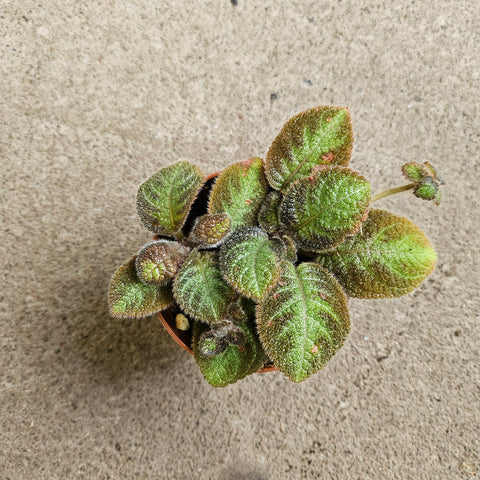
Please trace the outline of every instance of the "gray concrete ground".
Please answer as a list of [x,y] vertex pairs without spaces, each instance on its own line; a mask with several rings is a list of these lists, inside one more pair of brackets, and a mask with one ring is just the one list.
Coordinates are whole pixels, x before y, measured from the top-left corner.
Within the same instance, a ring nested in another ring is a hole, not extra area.
[[[470,479],[480,477],[479,278],[479,156],[480,4],[475,0],[400,0],[286,1],[145,1],[3,0],[0,5],[0,205],[2,230],[0,240],[0,478],[5,479],[363,479]],[[192,358],[172,341],[155,317],[137,321],[113,321],[107,313],[106,292],[111,273],[149,238],[136,217],[134,200],[137,186],[154,171],[179,159],[189,159],[210,174],[235,161],[263,155],[285,120],[302,109],[321,104],[346,105],[351,109],[356,140],[351,165],[372,181],[374,192],[401,183],[399,166],[407,160],[434,161],[447,183],[441,208],[434,208],[407,195],[382,201],[384,207],[408,216],[423,228],[439,251],[436,271],[415,293],[393,301],[350,301],[353,330],[344,348],[322,372],[297,386],[278,373],[254,375],[229,388],[214,390],[204,381]]]

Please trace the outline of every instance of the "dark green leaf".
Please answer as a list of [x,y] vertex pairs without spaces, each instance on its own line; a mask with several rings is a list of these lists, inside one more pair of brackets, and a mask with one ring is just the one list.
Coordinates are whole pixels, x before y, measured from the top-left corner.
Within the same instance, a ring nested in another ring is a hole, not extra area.
[[267,195],[262,204],[259,211],[258,218],[258,222],[260,226],[264,230],[268,233],[272,233],[282,229],[282,226],[279,220],[279,206],[282,199],[281,193],[277,191],[272,191]]

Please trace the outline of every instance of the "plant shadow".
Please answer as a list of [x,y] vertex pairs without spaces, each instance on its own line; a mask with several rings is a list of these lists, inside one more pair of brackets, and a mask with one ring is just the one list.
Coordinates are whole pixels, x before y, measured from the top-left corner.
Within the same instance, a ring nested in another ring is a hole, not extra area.
[[228,467],[219,475],[218,480],[268,480],[268,476],[265,470],[262,466],[243,462],[236,462]]
[[[77,291],[81,297],[89,299],[88,303],[84,301],[79,303],[82,307],[72,312],[66,337],[64,347],[72,355],[83,361],[83,367],[87,369],[91,375],[100,377],[111,382],[149,370],[160,371],[182,361],[181,357],[184,353],[173,340],[166,331],[157,315],[136,319],[115,319],[110,316],[107,303],[107,287],[92,289],[91,277],[86,285],[80,286],[84,292],[79,293],[79,287],[77,279]],[[98,278],[96,283],[105,283]]]

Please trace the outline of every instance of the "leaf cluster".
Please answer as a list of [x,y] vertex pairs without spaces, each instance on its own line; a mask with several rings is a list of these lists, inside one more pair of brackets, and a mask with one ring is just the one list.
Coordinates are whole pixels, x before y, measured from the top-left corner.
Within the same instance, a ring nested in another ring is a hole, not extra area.
[[[424,233],[408,219],[372,207],[370,182],[348,167],[353,143],[352,128],[348,108],[317,107],[298,114],[286,123],[263,159],[255,158],[230,165],[217,175],[203,210],[193,221],[186,221],[206,180],[201,170],[187,162],[179,162],[160,170],[140,186],[137,197],[138,214],[144,226],[157,236],[114,274],[110,284],[109,299],[111,314],[116,317],[138,317],[152,314],[172,306],[191,319],[194,357],[206,379],[214,386],[226,386],[256,371],[265,364],[272,363],[292,381],[301,382],[322,368],[340,349],[350,330],[347,298],[381,298],[401,296],[415,289],[433,270],[436,259],[435,251]],[[420,185],[420,196],[435,173],[430,165],[406,164],[403,174]]]

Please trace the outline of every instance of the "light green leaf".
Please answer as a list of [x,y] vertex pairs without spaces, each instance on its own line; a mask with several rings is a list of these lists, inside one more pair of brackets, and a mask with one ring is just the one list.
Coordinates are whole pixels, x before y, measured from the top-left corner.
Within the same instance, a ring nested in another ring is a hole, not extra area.
[[309,176],[316,165],[348,165],[353,145],[353,138],[350,114],[347,108],[321,106],[309,109],[291,118],[284,126],[267,153],[265,161],[265,170],[266,176],[272,188],[286,192],[294,181]]
[[269,240],[268,235],[259,228],[251,227],[238,230],[229,236],[221,246],[219,258],[220,270],[227,281],[239,292],[249,298],[260,301],[275,284],[278,279],[280,271],[275,245]]
[[208,330],[208,326],[199,322],[195,322],[193,337],[193,348],[195,360],[199,366],[202,373],[208,382],[215,387],[224,387],[237,381],[258,370],[266,362],[266,357],[261,346],[253,323],[249,322],[239,322],[235,324],[245,333],[245,341],[243,345],[230,345],[222,352],[214,356],[204,355],[199,347],[199,340],[202,334]]
[[231,226],[232,230],[242,227],[252,226],[256,225],[258,212],[261,204],[267,192],[267,182],[265,178],[261,159],[254,158],[249,160],[231,165],[222,171],[218,176],[215,183],[212,188],[209,201],[209,214],[215,214],[224,213],[228,214],[231,220]]
[[336,353],[342,345],[350,329],[350,323],[346,297],[337,281],[328,271],[313,263],[302,263],[296,268],[291,262],[286,261],[282,262],[282,272],[279,281],[263,302],[257,306],[257,316],[258,330],[261,342],[267,354],[281,371],[294,382],[301,382],[322,368]]
[[288,228],[292,237],[300,247],[306,250],[323,250],[334,246],[342,242],[346,236],[355,232],[360,226],[370,201],[370,184],[359,174],[347,168],[339,167],[324,167],[313,172],[311,176],[295,182],[285,196],[280,207],[280,219]]
[[136,274],[135,261],[135,256],[116,271],[111,280],[109,288],[109,305],[111,316],[118,318],[135,318],[147,316],[165,309],[173,303],[173,298],[171,285],[147,285],[140,281]]
[[426,176],[431,175],[431,174],[425,164],[421,164],[417,162],[409,162],[401,166],[401,170],[403,174],[409,181],[414,182],[419,182]]
[[193,318],[211,324],[222,320],[227,312],[228,306],[235,296],[235,292],[224,279],[218,268],[215,252],[209,251],[199,251],[195,248],[180,269],[175,278],[173,288],[175,298],[183,311]]
[[184,160],[162,169],[151,177],[139,187],[137,195],[137,210],[142,222],[147,229],[157,234],[171,236],[178,232],[184,224],[191,206],[203,182],[204,175],[199,168]]
[[408,293],[417,288],[424,279],[432,272],[436,262],[436,254],[430,242],[420,228],[406,218],[398,216],[384,210],[372,209],[359,232],[334,249],[322,253],[316,260],[335,275],[349,296],[360,298],[375,298],[398,297]]

